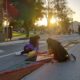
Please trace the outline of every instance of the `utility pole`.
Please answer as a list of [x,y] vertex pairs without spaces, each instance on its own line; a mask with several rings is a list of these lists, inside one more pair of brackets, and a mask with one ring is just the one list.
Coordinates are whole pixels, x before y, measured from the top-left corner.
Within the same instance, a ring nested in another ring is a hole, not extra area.
[[49,0],[46,0],[46,5],[47,3],[46,7],[47,5],[47,15],[46,13],[47,21],[47,30],[50,31],[49,20]]
[[52,1],[50,0],[46,0],[47,2],[47,27],[50,33],[51,29],[50,22],[50,19],[51,15],[50,14],[52,7],[51,8],[52,4]]
[[47,0],[47,26],[49,29],[49,1]]

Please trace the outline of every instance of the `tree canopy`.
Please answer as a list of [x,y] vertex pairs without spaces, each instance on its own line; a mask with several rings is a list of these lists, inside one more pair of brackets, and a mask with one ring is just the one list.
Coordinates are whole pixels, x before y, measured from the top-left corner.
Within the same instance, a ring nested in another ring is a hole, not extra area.
[[36,0],[38,1],[34,0],[12,0],[12,1],[16,6],[19,11],[20,14],[19,19],[23,20],[24,22],[24,27],[28,35],[29,31],[34,24],[35,20],[36,20],[41,17],[43,16],[42,8],[43,9],[44,9],[43,6],[43,4],[41,0]]
[[60,21],[59,24],[62,28],[63,31],[61,32],[67,32],[69,28],[70,23],[72,19],[71,20],[72,17],[70,16],[74,13],[73,12],[67,5],[67,1],[65,0],[49,0],[48,3],[50,5],[48,5],[51,10],[52,8],[52,12],[53,16],[57,17]]

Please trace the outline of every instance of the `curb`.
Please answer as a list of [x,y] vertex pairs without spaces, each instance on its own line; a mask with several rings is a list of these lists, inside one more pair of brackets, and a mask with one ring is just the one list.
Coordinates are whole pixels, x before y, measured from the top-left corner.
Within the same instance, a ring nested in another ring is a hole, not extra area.
[[[4,46],[14,44],[21,43],[25,43],[29,41],[30,40],[19,40],[15,41],[5,42],[0,43],[0,46]],[[40,43],[44,43],[46,41],[41,40]]]
[[30,40],[19,40],[15,41],[5,42],[0,43],[0,46],[3,46],[12,44],[21,43],[28,42]]

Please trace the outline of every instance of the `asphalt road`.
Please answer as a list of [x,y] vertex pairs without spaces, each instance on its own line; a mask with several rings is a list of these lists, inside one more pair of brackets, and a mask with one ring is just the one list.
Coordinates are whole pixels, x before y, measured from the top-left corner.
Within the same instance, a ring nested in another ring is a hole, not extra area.
[[22,47],[27,43],[20,43],[16,44],[12,44],[3,46],[0,46],[0,51],[1,49],[0,56],[3,55],[11,54],[11,53],[20,51],[24,48]]
[[21,43],[19,44],[18,44],[4,45],[6,46],[2,45],[4,46],[0,46],[0,51],[1,49],[0,56],[0,71],[12,70],[13,69],[18,68],[14,66],[19,63],[25,59],[25,57],[23,56],[16,56],[14,55],[16,51],[17,52],[22,50],[25,43]]
[[69,49],[68,52],[74,54],[76,57],[76,61],[70,61],[62,63],[55,63],[51,64],[53,63],[48,63],[44,65],[30,74],[26,76],[22,79],[20,80],[80,80],[80,43],[78,44],[77,44]]
[[[0,56],[0,71],[5,71],[12,70],[23,67],[27,66],[25,59],[28,57],[26,56],[18,56],[14,54],[19,53],[23,50],[23,48],[26,43],[26,42],[23,43],[19,43],[7,45],[0,46],[0,51],[1,49]],[[46,47],[45,48],[46,44],[45,46],[45,42],[42,41],[41,43],[40,41],[40,50],[46,50]]]
[[[3,45],[3,46],[0,46],[0,71],[14,70],[13,69],[17,69],[18,68],[24,67],[28,65],[24,63],[26,63],[25,60],[27,57],[26,56],[17,56],[15,55],[16,53],[20,53],[23,50],[23,47],[26,44],[26,42],[23,42],[23,43],[9,44],[9,45]],[[69,36],[65,36],[65,37],[62,36],[63,37],[63,39],[62,38],[60,38],[60,36],[56,38],[59,38],[59,40],[64,43],[63,45],[66,44],[68,41],[71,41],[75,39],[76,40],[76,39],[80,39],[79,36],[74,35],[69,37]],[[40,51],[44,51],[47,50],[47,48],[45,43],[45,41],[42,41],[40,42]],[[74,37],[75,37],[75,38]],[[74,38],[74,39],[73,39]],[[43,39],[44,40],[44,39]],[[68,39],[68,40],[67,39]],[[76,45],[76,44],[75,44]],[[72,45],[73,46],[73,45]],[[71,47],[71,46],[70,47]]]

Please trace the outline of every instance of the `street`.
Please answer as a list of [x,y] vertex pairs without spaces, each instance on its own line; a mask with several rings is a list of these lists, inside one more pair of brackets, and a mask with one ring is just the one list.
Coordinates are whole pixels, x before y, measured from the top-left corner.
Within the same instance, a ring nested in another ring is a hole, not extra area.
[[13,44],[4,46],[0,46],[0,49],[4,52],[0,52],[0,71],[3,71],[4,69],[4,71],[8,69],[12,66],[12,67],[16,65],[15,64],[19,63],[22,59],[23,60],[25,59],[22,57],[18,57],[14,56],[15,52],[21,51],[23,49],[24,43],[20,44]]
[[[0,80],[80,80],[80,6],[80,0],[75,1],[75,0],[30,0],[0,0]],[[64,63],[59,63],[62,62]]]
[[69,61],[65,63],[52,63],[54,64],[50,63],[47,63],[41,67],[30,74],[26,76],[22,79],[20,80],[80,80],[80,37],[79,39],[80,36],[77,37],[77,34],[76,37],[75,36],[72,40],[70,36],[66,37],[65,37],[60,41],[64,41],[64,39],[66,43],[67,42],[71,43],[66,46],[65,44],[67,50],[69,54],[74,54],[76,57],[76,61]]
[[[18,42],[15,43],[0,45],[0,71],[4,71],[13,70],[19,68],[21,68],[27,65],[28,64],[24,64],[27,62],[23,61],[28,57],[24,56],[17,56],[14,54],[19,53],[23,50],[23,46],[28,42],[26,41],[24,41],[21,43],[22,42],[18,43],[20,42],[16,43]],[[63,46],[67,49],[71,49],[70,48],[75,46],[75,45],[79,43],[80,38],[79,35],[75,34],[73,35],[62,35],[64,36],[60,35],[62,36],[54,35],[53,38],[54,38],[61,42]],[[43,36],[40,41],[40,51],[46,51],[47,49],[46,40],[45,42],[46,38],[45,40]]]
[[[14,45],[14,43],[6,45],[7,44],[0,46],[0,71],[4,71],[13,70],[19,68],[21,68],[27,65],[25,63],[27,62],[23,61],[28,57],[24,56],[17,56],[16,53],[20,53],[23,49],[24,46],[27,42],[28,41],[20,43],[15,43]],[[43,48],[42,46],[46,46],[42,43],[46,43],[42,41],[40,42],[41,46],[40,44],[40,49],[44,49]]]

